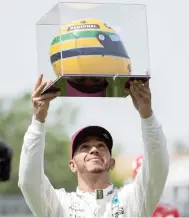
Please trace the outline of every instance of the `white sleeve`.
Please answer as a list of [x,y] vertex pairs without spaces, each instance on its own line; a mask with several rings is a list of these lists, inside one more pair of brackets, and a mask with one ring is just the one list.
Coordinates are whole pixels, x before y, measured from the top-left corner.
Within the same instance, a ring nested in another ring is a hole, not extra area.
[[154,114],[150,118],[146,119],[142,119],[142,124],[141,122],[142,129],[142,133],[144,145],[144,154],[143,163],[138,173],[134,182],[129,191],[127,190],[127,186],[124,187],[121,192],[122,195],[127,193],[129,195],[122,197],[126,199],[125,203],[127,203],[126,209],[130,217],[151,217],[161,197],[166,181],[169,169],[169,158],[168,154],[166,138],[163,132],[162,127],[158,122]]
[[[20,159],[19,174],[19,178],[18,185],[24,197],[27,204],[34,215],[38,217],[50,217],[65,216],[65,211],[64,211],[60,202],[58,190],[55,190],[44,173],[44,160],[45,138],[45,134],[46,132],[44,124],[37,121],[33,118],[32,122],[27,131],[24,137],[24,142],[22,148]],[[61,197],[63,201],[66,196],[66,192],[61,191]]]

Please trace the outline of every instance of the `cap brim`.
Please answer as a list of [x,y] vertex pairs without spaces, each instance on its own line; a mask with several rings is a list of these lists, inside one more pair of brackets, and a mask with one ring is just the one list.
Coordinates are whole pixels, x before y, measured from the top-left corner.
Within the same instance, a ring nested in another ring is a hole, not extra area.
[[111,150],[113,146],[113,140],[111,134],[105,128],[98,126],[89,126],[85,128],[84,128],[77,134],[72,143],[72,157],[77,148],[79,144],[81,144],[84,139],[89,136],[95,136],[104,139],[104,140],[106,143],[109,150],[111,151]]

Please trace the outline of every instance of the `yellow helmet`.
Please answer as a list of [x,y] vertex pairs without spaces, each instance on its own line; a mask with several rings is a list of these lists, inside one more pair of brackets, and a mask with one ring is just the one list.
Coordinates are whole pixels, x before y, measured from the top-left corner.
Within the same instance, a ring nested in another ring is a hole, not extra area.
[[124,46],[120,39],[119,35],[109,26],[103,22],[95,19],[83,19],[81,20],[73,21],[72,23],[63,27],[60,32],[53,40],[51,44],[50,51],[50,58],[52,66],[54,71],[59,78],[62,74],[77,75],[84,75],[88,76],[92,75],[96,76],[101,75],[113,75],[118,74],[131,75],[131,64],[130,59]]

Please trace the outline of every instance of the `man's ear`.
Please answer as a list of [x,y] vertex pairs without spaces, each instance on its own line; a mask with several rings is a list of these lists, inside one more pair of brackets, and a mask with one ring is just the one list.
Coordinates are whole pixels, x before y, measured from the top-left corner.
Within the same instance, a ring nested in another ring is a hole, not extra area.
[[69,161],[69,166],[72,172],[75,173],[76,173],[77,169],[76,165],[74,160],[73,159]]
[[112,158],[111,159],[110,167],[112,171],[113,170],[115,166],[115,160],[116,159]]

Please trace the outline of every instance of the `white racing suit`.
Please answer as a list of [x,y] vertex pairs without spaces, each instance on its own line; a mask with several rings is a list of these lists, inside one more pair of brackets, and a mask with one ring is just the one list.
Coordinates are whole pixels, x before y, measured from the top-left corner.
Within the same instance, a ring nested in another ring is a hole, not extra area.
[[143,164],[139,171],[134,183],[129,185],[125,185],[121,189],[117,189],[111,185],[103,190],[97,190],[93,193],[82,192],[77,188],[76,192],[67,193],[64,188],[59,190],[54,189],[44,172],[44,160],[45,138],[46,131],[45,128],[45,124],[39,122],[33,119],[25,135],[21,153],[19,172],[19,180],[18,184],[22,192],[27,204],[35,217],[74,217],[78,218],[101,217],[150,217],[155,209],[163,191],[165,183],[167,178],[169,165],[168,154],[165,137],[161,126],[156,119],[154,114],[151,118],[145,119],[141,119],[141,126],[144,145],[144,157]]

